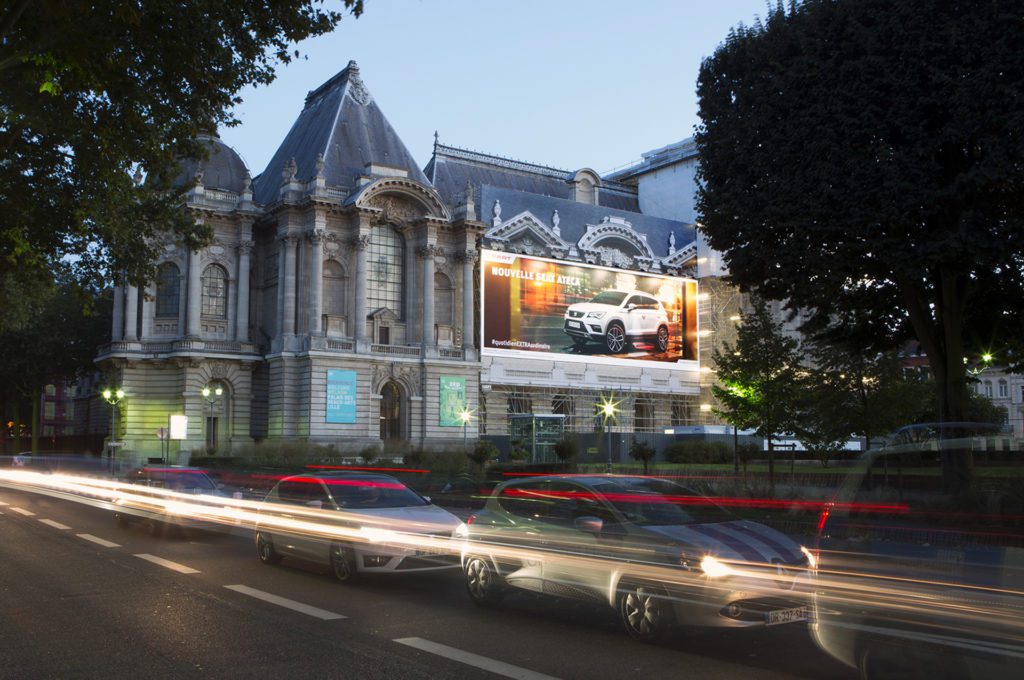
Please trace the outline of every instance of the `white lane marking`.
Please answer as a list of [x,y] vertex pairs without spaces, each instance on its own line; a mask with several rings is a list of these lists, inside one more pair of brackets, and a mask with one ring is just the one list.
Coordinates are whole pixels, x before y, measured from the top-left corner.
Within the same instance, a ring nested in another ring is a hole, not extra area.
[[394,642],[405,645],[430,653],[457,661],[492,673],[519,680],[557,680],[553,677],[510,664],[416,637],[394,639]]
[[226,585],[225,588],[274,604],[324,620],[334,620],[348,618],[343,615],[335,613],[302,603],[259,590],[243,585]]
[[16,512],[25,516],[35,516],[35,513],[28,510],[17,507],[11,506],[11,511]]
[[8,506],[9,504],[5,502],[1,501],[0,502],[0,506]]
[[62,530],[69,530],[71,527],[50,519],[39,519],[40,522],[57,529]]
[[121,547],[120,544],[89,534],[77,534],[78,537],[107,548],[114,548]]
[[200,571],[184,565],[149,554],[135,554],[136,557],[143,559],[180,573],[185,574],[192,574],[201,573]]

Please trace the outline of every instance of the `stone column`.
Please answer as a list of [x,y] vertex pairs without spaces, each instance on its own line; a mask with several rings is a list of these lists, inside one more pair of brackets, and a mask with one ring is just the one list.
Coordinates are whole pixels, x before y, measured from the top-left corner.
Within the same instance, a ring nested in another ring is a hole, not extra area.
[[292,234],[284,238],[284,298],[282,331],[284,335],[294,335],[295,329],[296,283],[296,249],[298,238]]
[[236,318],[236,324],[235,339],[240,342],[248,342],[249,300],[250,292],[249,288],[250,280],[250,256],[255,243],[251,241],[241,241],[238,247],[237,290],[237,302],[235,310]]
[[463,267],[462,285],[463,301],[463,350],[472,350],[475,346],[474,305],[474,282],[473,278],[476,252],[467,249],[462,255]]
[[155,298],[155,284],[151,283],[145,288],[142,306],[142,339],[147,339],[152,337],[154,332]]
[[309,234],[310,248],[310,260],[309,264],[310,278],[309,332],[312,335],[323,335],[322,308],[323,262],[324,258],[323,251],[324,231],[316,230]]
[[198,251],[190,251],[188,258],[187,318],[187,336],[198,338],[201,332],[201,259]]
[[436,343],[434,317],[434,257],[437,252],[437,246],[432,243],[417,250],[417,254],[423,261],[423,306],[422,329],[422,342],[424,347],[433,347]]
[[187,297],[188,299],[187,287],[188,283],[187,272],[183,273],[179,270],[178,287],[178,316],[177,327],[174,335],[177,337],[185,336],[187,325]]
[[128,341],[138,341],[138,289],[134,286],[128,286],[127,290],[125,308],[125,339]]
[[124,291],[123,287],[119,285],[115,285],[113,293],[112,328],[111,335],[112,341],[121,341],[124,337]]
[[355,339],[357,343],[366,342],[367,295],[367,251],[370,241],[369,233],[355,238],[352,245],[356,252],[355,295]]

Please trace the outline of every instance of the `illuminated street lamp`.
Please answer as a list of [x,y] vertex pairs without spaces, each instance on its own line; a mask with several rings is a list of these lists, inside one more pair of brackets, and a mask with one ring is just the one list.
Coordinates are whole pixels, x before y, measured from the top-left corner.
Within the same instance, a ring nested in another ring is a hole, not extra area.
[[206,425],[207,443],[207,449],[216,450],[216,443],[213,430],[213,407],[223,394],[223,387],[218,384],[212,388],[208,385],[203,388],[201,392],[204,399],[210,406],[210,414],[207,419]]
[[463,429],[463,444],[464,454],[467,450],[467,428],[469,423],[473,416],[472,412],[468,407],[464,406],[458,416],[462,423]]
[[603,416],[603,424],[607,434],[607,455],[608,459],[607,466],[607,473],[612,474],[611,429],[608,424],[609,419],[614,419],[617,412],[618,401],[614,401],[613,397],[606,397],[602,396],[600,401],[596,405],[599,414]]
[[119,405],[125,395],[123,388],[108,388],[103,389],[101,394],[104,399],[111,407],[111,416],[112,424],[110,437],[108,438],[109,464],[110,474],[112,475],[114,471],[114,450],[118,443],[116,441],[119,428]]

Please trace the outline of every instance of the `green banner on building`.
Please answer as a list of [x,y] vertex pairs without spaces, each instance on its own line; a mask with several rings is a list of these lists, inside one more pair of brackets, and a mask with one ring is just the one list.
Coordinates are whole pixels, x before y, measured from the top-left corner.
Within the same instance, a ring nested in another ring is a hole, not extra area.
[[440,376],[440,400],[439,425],[443,427],[463,427],[464,423],[460,416],[467,406],[466,395],[466,378],[460,377]]

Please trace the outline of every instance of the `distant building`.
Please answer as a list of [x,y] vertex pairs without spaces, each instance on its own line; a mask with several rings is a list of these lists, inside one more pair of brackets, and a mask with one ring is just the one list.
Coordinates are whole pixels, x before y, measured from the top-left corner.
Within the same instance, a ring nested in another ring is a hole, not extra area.
[[[308,96],[301,112],[264,171],[253,179],[240,156],[215,137],[206,138],[209,159],[187,166],[178,181],[190,184],[185,209],[214,229],[214,242],[196,253],[173,241],[165,243],[155,282],[145,291],[123,286],[116,290],[111,343],[99,349],[98,364],[127,393],[119,409],[124,450],[138,456],[160,455],[159,433],[173,413],[188,416],[187,438],[172,450],[225,453],[261,441],[298,440],[353,451],[392,440],[435,449],[460,444],[466,437],[510,435],[507,414],[563,414],[570,430],[591,433],[603,424],[593,410],[598,398],[614,395],[618,410],[612,426],[630,433],[698,422],[700,395],[696,283],[699,246],[691,220],[660,205],[670,193],[655,181],[647,210],[646,178],[603,178],[591,170],[565,171],[436,144],[431,160],[421,171],[369,92],[354,61]],[[568,315],[571,304],[587,304],[601,290],[620,294],[620,308],[607,318]],[[621,329],[625,345],[607,344]]]

